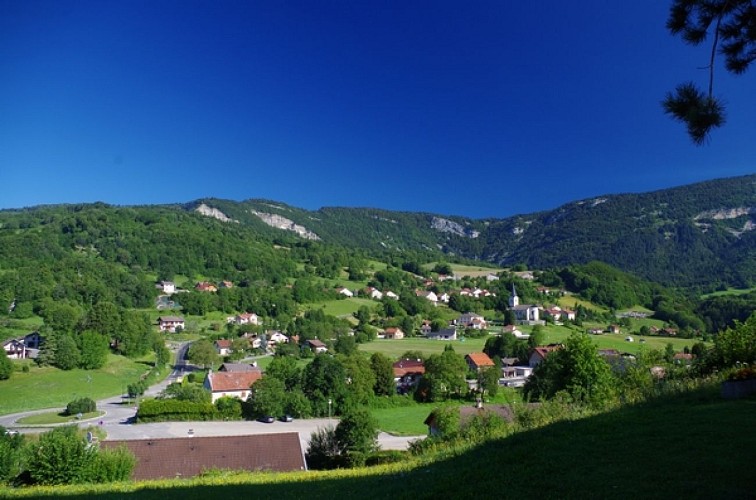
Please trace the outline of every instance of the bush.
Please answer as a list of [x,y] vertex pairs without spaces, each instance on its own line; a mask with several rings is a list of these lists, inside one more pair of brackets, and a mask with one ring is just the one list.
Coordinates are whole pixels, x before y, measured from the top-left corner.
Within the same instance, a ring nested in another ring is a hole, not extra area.
[[102,483],[120,481],[125,481],[129,479],[137,461],[135,457],[126,447],[122,446],[114,449],[100,449],[96,455],[89,472],[89,480],[98,483]]
[[96,402],[90,398],[86,397],[74,400],[68,403],[65,413],[68,415],[73,415],[89,413],[96,411]]
[[32,483],[45,485],[74,484],[88,482],[94,465],[96,450],[87,446],[86,440],[78,434],[76,427],[66,426],[57,428],[41,435],[38,441],[28,447],[26,470]]
[[164,399],[147,400],[141,403],[136,416],[138,422],[184,421],[190,421],[194,420],[203,421],[209,421],[214,420],[219,416],[215,407],[212,403],[202,403],[172,399]]

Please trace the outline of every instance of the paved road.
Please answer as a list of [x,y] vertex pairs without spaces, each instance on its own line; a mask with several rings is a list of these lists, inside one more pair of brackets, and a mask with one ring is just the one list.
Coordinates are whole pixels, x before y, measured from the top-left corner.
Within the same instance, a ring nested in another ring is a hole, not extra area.
[[[269,424],[255,421],[201,422],[166,422],[134,425],[133,420],[136,414],[136,406],[120,395],[97,402],[97,408],[106,413],[99,418],[79,423],[81,427],[99,425],[107,434],[107,440],[126,440],[158,438],[185,437],[189,435],[201,436],[244,435],[295,432],[299,434],[303,449],[307,449],[311,433],[322,427],[337,425],[339,419],[303,419],[290,422],[276,422]],[[163,381],[149,388],[144,396],[156,396],[168,385],[192,370],[192,366],[187,364],[184,358],[188,346],[188,342],[179,348],[176,365],[170,375]],[[0,425],[26,433],[43,432],[50,427],[25,427],[17,423],[18,419],[32,414],[49,412],[57,409],[45,409],[9,415],[0,416]],[[378,442],[382,449],[406,449],[409,443],[424,436],[402,437],[380,432]]]

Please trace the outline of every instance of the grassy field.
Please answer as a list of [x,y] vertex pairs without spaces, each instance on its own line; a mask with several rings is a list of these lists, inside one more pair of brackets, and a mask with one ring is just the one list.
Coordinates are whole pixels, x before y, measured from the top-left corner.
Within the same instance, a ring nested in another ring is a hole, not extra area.
[[[503,268],[495,267],[490,267],[456,264],[449,264],[455,275],[460,276],[481,277],[493,273],[495,274],[503,271]],[[439,263],[433,262],[428,264],[422,265],[423,269],[431,270]]]
[[746,289],[735,289],[731,288],[723,291],[719,291],[707,294],[702,295],[701,298],[703,299],[720,296],[731,295],[741,295],[750,293],[756,291],[756,287]]
[[137,381],[141,375],[150,370],[148,363],[131,360],[120,356],[110,355],[108,362],[102,369],[87,371],[79,369],[65,371],[50,367],[32,367],[29,372],[14,372],[11,378],[0,382],[0,415],[38,409],[63,407],[71,400],[82,397],[89,397],[95,400],[124,393],[127,384]]
[[34,316],[26,319],[3,319],[0,323],[0,340],[4,340],[17,337],[23,336],[37,330],[43,323],[42,318]]
[[381,339],[359,345],[359,350],[370,353],[380,352],[392,359],[396,359],[405,352],[409,350],[417,350],[423,352],[426,356],[443,352],[445,346],[451,344],[458,354],[466,354],[472,352],[480,352],[485,344],[485,338],[475,339],[467,339],[464,341],[453,341],[431,340],[423,338],[406,338],[399,340],[385,340]]
[[364,298],[352,297],[338,300],[333,300],[316,304],[309,304],[305,307],[308,309],[312,309],[323,308],[324,313],[339,317],[350,316],[357,311],[360,307],[365,306],[372,308],[380,304],[373,300]]
[[0,497],[19,498],[119,499],[134,498],[145,500],[228,498],[288,499],[377,498],[398,499],[451,498],[600,498],[605,499],[650,498],[751,499],[756,488],[756,477],[753,473],[753,451],[756,447],[756,433],[753,428],[756,411],[756,398],[734,401],[721,400],[715,387],[614,411],[575,421],[565,421],[531,431],[523,432],[464,451],[369,468],[317,472],[221,474],[198,479],[21,489],[0,489]]
[[430,413],[437,405],[419,404],[410,406],[380,409],[372,409],[371,413],[381,431],[395,435],[408,436],[412,436],[427,435],[428,429],[423,423]]

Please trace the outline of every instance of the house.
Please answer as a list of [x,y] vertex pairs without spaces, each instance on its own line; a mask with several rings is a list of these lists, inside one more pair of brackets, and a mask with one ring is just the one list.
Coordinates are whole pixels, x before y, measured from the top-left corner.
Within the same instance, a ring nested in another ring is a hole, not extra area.
[[524,333],[514,325],[508,325],[502,328],[502,333],[514,335],[518,339],[522,339],[526,340],[530,338],[530,335]]
[[161,281],[156,284],[156,288],[158,288],[162,293],[170,295],[176,292],[176,287],[174,282],[170,281]]
[[562,309],[558,306],[552,306],[554,307],[544,308],[544,315],[554,320],[554,321],[558,321],[561,319],[562,313]]
[[195,289],[196,291],[207,292],[217,292],[217,287],[213,284],[209,282],[203,281],[204,282],[199,282],[195,285]]
[[321,341],[317,339],[306,340],[306,344],[315,354],[324,353],[328,351],[327,346]]
[[551,290],[549,288],[542,286],[538,287],[536,289],[537,292],[545,295],[549,295],[551,294]]
[[397,386],[397,390],[401,395],[407,392],[418,383],[420,379],[425,372],[424,362],[419,359],[403,359],[393,364],[394,379]]
[[593,329],[589,329],[588,332],[589,334],[598,335],[602,335],[604,332],[605,331],[601,328],[591,328]]
[[222,281],[218,284],[218,288],[223,288],[228,289],[233,288],[234,284],[230,281],[224,281],[226,280]]
[[609,333],[613,334],[617,334],[621,333],[621,329],[619,325],[615,324],[611,324],[613,325],[609,325],[608,329]]
[[548,357],[548,355],[557,350],[563,347],[561,344],[551,344],[547,346],[539,346],[534,348],[529,359],[528,365],[534,368],[540,364],[544,360]]
[[502,367],[502,379],[500,379],[500,384],[509,387],[523,387],[532,373],[534,368],[529,366],[519,366],[511,365]]
[[385,329],[383,334],[385,339],[400,340],[404,338],[405,334],[400,328],[396,327],[390,327]]
[[386,291],[384,295],[388,298],[395,299],[393,300],[398,300],[399,298],[398,294],[394,293],[393,291],[389,290],[390,291]]
[[416,291],[416,296],[427,300],[436,305],[438,301],[438,298],[436,294],[432,291],[427,291],[420,290]]
[[498,281],[500,279],[498,275],[491,273],[490,273],[486,275],[486,281],[490,282],[494,281]]
[[261,370],[254,364],[234,363],[223,363],[220,367],[218,371],[221,372],[248,372],[257,371]]
[[438,296],[438,300],[441,302],[448,304],[450,300],[450,294],[445,292],[439,295]]
[[165,478],[169,479],[194,477],[208,470],[243,470],[252,472],[263,471],[290,471],[307,470],[299,434],[295,432],[232,436],[217,436],[101,441],[100,448],[111,449],[125,447],[137,458],[131,479],[140,481]]
[[41,346],[44,340],[42,336],[37,332],[33,332],[26,335],[23,340],[25,345],[26,345],[27,349],[36,349],[38,350]]
[[482,330],[487,328],[487,323],[483,316],[477,314],[472,312],[468,312],[463,314],[456,320],[456,324],[464,327],[478,330]]
[[249,346],[253,349],[260,349],[262,346],[262,340],[258,334],[253,332],[246,332],[240,337],[249,341]]
[[167,331],[172,333],[179,329],[183,330],[185,327],[185,322],[183,317],[177,316],[161,316],[157,319],[159,330],[162,332]]
[[666,327],[661,329],[659,334],[662,335],[673,337],[673,336],[677,336],[677,329],[669,327]]
[[367,287],[365,290],[365,295],[372,299],[378,300],[382,299],[384,294],[379,290],[373,287]]
[[532,271],[519,271],[512,273],[516,276],[521,279],[529,281],[534,281],[535,277]]
[[9,359],[25,359],[27,356],[27,352],[26,345],[22,339],[10,339],[2,343],[3,350],[4,349],[6,354]]
[[443,330],[427,332],[426,338],[434,340],[457,340],[457,334],[456,329],[452,328],[443,329]]
[[216,350],[220,356],[226,356],[230,354],[232,350],[232,344],[231,340],[225,339],[219,339],[214,342],[214,346]]
[[420,331],[422,335],[427,336],[427,334],[431,332],[432,329],[430,321],[424,320],[420,328]]
[[289,343],[289,338],[280,331],[273,330],[269,330],[265,332],[268,342],[278,344],[285,343]]
[[476,372],[480,372],[482,369],[495,366],[495,364],[491,358],[485,353],[481,352],[473,352],[475,353],[470,353],[465,356],[465,360],[467,363],[470,370]]
[[255,325],[259,325],[260,321],[259,317],[254,313],[245,312],[237,315],[232,318],[232,321],[238,325],[250,324]]
[[242,372],[215,372],[209,371],[203,385],[208,390],[211,392],[211,403],[222,397],[235,397],[245,401],[249,395],[251,386],[262,377],[262,371],[258,370]]
[[339,287],[336,292],[347,297],[353,297],[354,293],[352,291],[345,287]]

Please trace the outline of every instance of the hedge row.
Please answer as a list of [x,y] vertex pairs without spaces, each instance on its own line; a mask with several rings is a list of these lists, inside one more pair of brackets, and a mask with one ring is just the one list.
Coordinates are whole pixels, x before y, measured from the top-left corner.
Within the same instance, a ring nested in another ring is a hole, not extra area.
[[219,415],[214,405],[210,403],[201,403],[171,399],[154,399],[144,401],[140,404],[136,418],[138,422],[185,421],[209,421],[218,419]]

